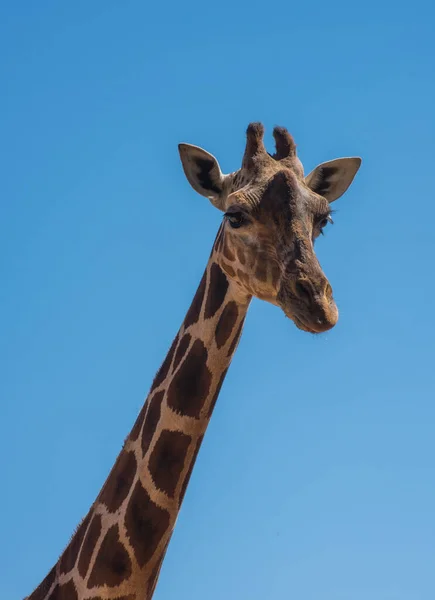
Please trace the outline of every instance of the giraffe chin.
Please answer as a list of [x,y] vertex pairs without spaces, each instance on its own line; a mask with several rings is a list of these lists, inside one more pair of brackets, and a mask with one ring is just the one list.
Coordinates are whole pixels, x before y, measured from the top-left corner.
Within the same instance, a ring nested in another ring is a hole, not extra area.
[[298,317],[294,315],[288,316],[295,324],[297,328],[303,331],[316,335],[327,332],[335,326],[336,322],[330,322],[322,323],[320,322],[307,324],[305,321],[303,321]]

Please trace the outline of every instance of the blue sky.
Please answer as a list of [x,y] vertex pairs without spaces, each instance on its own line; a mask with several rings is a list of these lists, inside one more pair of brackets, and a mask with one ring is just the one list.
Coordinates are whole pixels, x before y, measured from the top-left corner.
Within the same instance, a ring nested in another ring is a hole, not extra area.
[[300,600],[426,600],[435,596],[435,440],[434,293],[435,214],[433,165],[435,150],[434,8],[428,2],[283,2],[156,3],[104,0],[65,2],[4,2],[0,11],[0,152],[2,157],[0,237],[0,450],[2,458],[2,493],[0,497],[0,598],[23,598],[46,575],[98,492],[128,432],[200,280],[221,216],[205,199],[195,194],[184,178],[176,147],[180,140],[202,146],[217,156],[225,172],[239,168],[247,122],[263,120],[269,135],[274,124],[285,125],[294,135],[307,172],[319,162],[341,156],[361,155],[364,162],[351,189],[336,205],[335,223],[318,243],[318,256],[334,288],[341,315],[336,329],[318,338],[296,330],[277,308],[253,301],[239,349],[225,383],[197,463],[155,595],[156,600],[296,598]]

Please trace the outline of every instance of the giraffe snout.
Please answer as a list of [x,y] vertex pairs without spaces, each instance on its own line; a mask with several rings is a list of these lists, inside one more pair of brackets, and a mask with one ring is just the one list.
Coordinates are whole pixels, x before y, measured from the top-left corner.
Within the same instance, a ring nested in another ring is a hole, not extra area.
[[338,320],[338,310],[333,298],[332,289],[327,279],[323,274],[319,277],[313,278],[308,278],[306,274],[293,278],[288,278],[282,285],[277,298],[279,304],[287,316],[293,320],[297,327],[305,331],[313,333],[321,333],[329,330],[335,326]]
[[298,300],[299,308],[297,318],[309,329],[317,333],[320,333],[328,330],[335,326],[338,320],[338,310],[333,298],[332,289],[327,279],[322,275],[317,281],[311,281],[306,278],[297,279],[294,283],[294,291]]

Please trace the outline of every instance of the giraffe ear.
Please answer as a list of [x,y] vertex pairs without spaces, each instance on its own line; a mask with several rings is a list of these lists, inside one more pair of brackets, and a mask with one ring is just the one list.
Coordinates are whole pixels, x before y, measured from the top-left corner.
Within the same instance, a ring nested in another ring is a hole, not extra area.
[[334,201],[344,194],[352,182],[361,164],[361,158],[357,157],[337,159],[323,163],[317,166],[310,174],[305,177],[305,182],[308,187],[316,193],[326,198],[330,203]]
[[189,182],[195,191],[204,196],[210,199],[213,205],[222,210],[223,209],[222,200],[225,176],[222,173],[218,162],[214,156],[199,147],[183,143],[178,145],[181,160],[184,172]]

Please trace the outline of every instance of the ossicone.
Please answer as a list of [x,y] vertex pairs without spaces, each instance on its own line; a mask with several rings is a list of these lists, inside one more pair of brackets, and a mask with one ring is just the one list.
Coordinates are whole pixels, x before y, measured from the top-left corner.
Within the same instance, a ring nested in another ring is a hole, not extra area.
[[276,152],[272,157],[276,160],[281,160],[287,158],[291,158],[296,157],[296,145],[292,136],[284,127],[280,127],[276,126],[273,131],[273,135],[275,140],[275,144]]
[[263,141],[264,133],[264,127],[260,122],[249,123],[246,134],[247,139],[245,151],[242,166],[248,169],[253,166],[257,157],[261,155],[268,155]]

